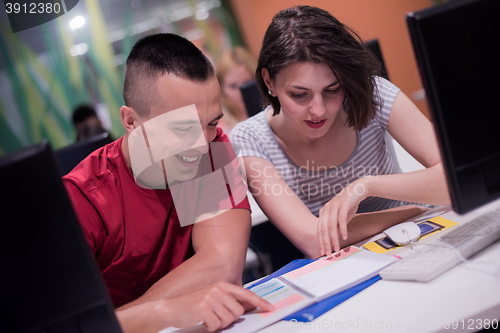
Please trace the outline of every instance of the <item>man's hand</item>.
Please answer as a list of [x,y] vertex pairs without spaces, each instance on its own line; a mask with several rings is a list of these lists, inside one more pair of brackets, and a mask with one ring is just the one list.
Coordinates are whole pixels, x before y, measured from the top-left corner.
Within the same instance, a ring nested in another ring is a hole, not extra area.
[[175,310],[175,322],[174,326],[181,328],[190,327],[202,321],[207,330],[213,331],[227,327],[247,311],[259,307],[266,311],[270,311],[274,309],[272,305],[252,292],[237,286],[224,282],[220,282],[210,286],[189,294],[165,300],[166,306]]
[[247,311],[258,307],[265,311],[271,311],[275,308],[269,303],[248,290],[226,282],[219,282],[207,287],[179,296],[145,303],[123,310],[117,310],[117,316],[125,333],[136,333],[157,332],[163,328],[172,326],[180,328],[190,327],[202,322],[205,328],[209,331],[225,328]]

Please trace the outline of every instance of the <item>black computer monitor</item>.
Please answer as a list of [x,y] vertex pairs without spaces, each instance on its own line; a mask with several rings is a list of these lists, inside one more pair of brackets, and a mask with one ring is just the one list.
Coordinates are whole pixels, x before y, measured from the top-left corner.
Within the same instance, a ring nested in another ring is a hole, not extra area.
[[0,331],[12,333],[101,333],[115,333],[122,332],[114,314],[114,308],[96,263],[85,240],[70,202],[60,178],[60,172],[52,150],[47,143],[41,143],[29,148],[0,158],[0,188],[1,222],[0,261],[1,265],[0,284],[0,292],[2,304]]
[[384,77],[385,79],[389,80],[389,76],[388,75],[380,45],[379,40],[375,38],[364,42],[365,46],[373,53],[380,64],[380,76]]
[[500,89],[500,58],[498,53],[500,0],[469,0],[467,1],[453,1],[416,12],[407,15],[407,23],[441,151],[454,210],[460,213],[465,213],[500,197],[500,130],[499,125],[500,105],[498,97]]
[[252,117],[264,109],[261,96],[255,80],[252,80],[245,83],[239,87],[247,111],[248,117]]
[[91,153],[97,149],[103,146],[112,142],[113,140],[109,133],[103,133],[73,144],[55,151],[55,154],[63,175],[68,173],[78,164]]

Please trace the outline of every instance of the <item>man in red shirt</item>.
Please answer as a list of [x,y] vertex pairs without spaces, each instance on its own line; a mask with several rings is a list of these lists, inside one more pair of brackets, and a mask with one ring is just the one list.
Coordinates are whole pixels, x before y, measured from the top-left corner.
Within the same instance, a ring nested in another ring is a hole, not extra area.
[[[225,327],[249,308],[259,306],[265,309],[270,309],[266,302],[244,289],[220,281],[240,285],[251,224],[248,199],[237,200],[227,184],[230,206],[217,206],[218,212],[194,217],[191,222],[180,221],[179,215],[189,215],[185,208],[191,206],[195,212],[199,202],[207,199],[209,192],[184,191],[183,209],[181,213],[177,194],[173,196],[173,187],[194,178],[191,184],[204,182],[199,172],[209,166],[214,173],[225,166],[216,164],[208,145],[229,142],[226,136],[216,125],[222,116],[219,85],[210,62],[194,45],[182,37],[171,34],[159,34],[146,37],[137,42],[127,59],[124,88],[125,105],[119,109],[125,132],[123,137],[91,154],[63,179],[80,221],[85,236],[96,259],[117,310],[118,318],[127,332],[148,327],[153,331],[168,326],[185,327],[203,321],[210,330]],[[187,106],[197,117],[198,141],[191,144],[181,136],[192,127],[172,122],[163,127],[156,126],[157,131],[165,131],[171,139],[162,140],[161,134],[146,130],[155,121],[175,112],[185,112]],[[163,181],[163,187],[150,186],[148,177],[139,178],[138,164],[151,163],[151,170],[159,170]],[[138,152],[130,144],[137,133],[144,133],[145,150]],[[166,145],[158,151],[167,152],[160,159],[154,158],[154,141]],[[194,305],[193,311],[187,310]]]

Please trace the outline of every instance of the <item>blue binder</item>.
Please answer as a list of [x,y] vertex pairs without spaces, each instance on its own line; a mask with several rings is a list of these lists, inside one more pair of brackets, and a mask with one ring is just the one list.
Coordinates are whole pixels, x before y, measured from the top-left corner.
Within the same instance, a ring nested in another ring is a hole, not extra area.
[[[379,275],[376,276],[353,287],[300,310],[282,320],[295,320],[298,322],[309,322],[313,320],[342,302],[381,279]],[[289,263],[273,273],[253,284],[247,287],[247,289],[252,288],[273,278],[278,277],[291,271],[299,268],[317,260],[315,259],[298,259]]]

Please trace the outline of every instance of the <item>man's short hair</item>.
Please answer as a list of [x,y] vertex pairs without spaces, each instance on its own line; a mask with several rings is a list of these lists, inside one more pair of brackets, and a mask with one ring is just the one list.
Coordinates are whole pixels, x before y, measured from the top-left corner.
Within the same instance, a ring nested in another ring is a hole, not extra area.
[[156,81],[161,75],[168,74],[195,81],[203,82],[215,75],[214,68],[206,56],[196,46],[186,39],[180,36],[169,33],[162,33],[144,37],[137,42],[132,49],[127,59],[125,72],[123,96],[127,106],[132,108],[142,117],[149,116],[150,106],[160,101],[160,97],[156,89]]

